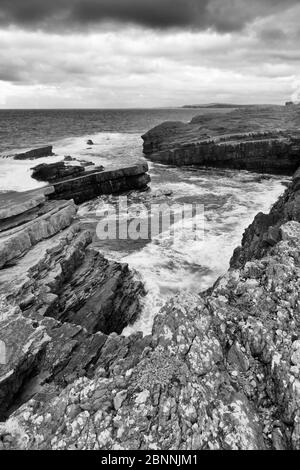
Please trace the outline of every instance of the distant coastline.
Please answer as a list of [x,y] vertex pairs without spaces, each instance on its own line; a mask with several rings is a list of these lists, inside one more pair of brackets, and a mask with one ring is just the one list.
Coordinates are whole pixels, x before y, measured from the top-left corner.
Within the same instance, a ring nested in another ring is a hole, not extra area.
[[[246,108],[246,107],[250,108],[266,106],[270,106],[270,104],[241,104],[221,103],[210,103],[208,104],[204,104],[186,105],[182,106],[182,108],[187,109],[195,109],[200,108],[204,109],[217,108],[227,108],[231,109],[240,108]],[[272,103],[272,106],[281,106],[279,105],[273,105]]]

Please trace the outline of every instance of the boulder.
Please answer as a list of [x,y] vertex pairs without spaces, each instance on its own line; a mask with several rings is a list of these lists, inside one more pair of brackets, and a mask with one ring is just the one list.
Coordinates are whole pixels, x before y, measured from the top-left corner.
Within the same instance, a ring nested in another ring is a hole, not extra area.
[[94,143],[90,138],[87,142],[87,145],[92,146],[94,145]]

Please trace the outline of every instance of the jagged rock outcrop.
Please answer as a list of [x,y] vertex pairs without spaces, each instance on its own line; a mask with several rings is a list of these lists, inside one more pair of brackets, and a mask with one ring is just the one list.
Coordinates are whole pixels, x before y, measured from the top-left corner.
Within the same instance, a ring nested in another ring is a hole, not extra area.
[[143,163],[132,166],[108,171],[98,171],[95,169],[86,172],[77,178],[65,179],[59,182],[53,184],[54,189],[54,193],[49,196],[53,199],[67,199],[71,198],[78,204],[105,194],[120,193],[136,189],[141,190],[146,189],[150,179],[148,172],[148,163]]
[[271,247],[281,240],[281,235],[280,226],[284,223],[292,220],[300,222],[300,168],[294,175],[291,183],[283,195],[273,206],[269,214],[258,213],[253,222],[246,230],[243,236],[242,245],[236,249],[231,260],[231,267],[237,267],[243,266],[249,260],[261,257],[268,253]]
[[268,173],[292,175],[300,165],[300,139],[299,135],[300,113],[299,109],[291,109],[284,107],[252,107],[250,108],[242,108],[226,113],[211,113],[195,117],[189,124],[175,122],[163,123],[143,135],[145,155],[153,161],[174,165],[194,165],[245,170]]
[[[5,359],[0,355],[0,419],[8,415],[21,404],[37,393],[48,398],[56,395],[66,386],[81,376],[93,376],[95,363],[99,361],[104,346],[114,332],[119,333],[136,319],[142,308],[142,299],[145,294],[144,286],[129,269],[128,265],[109,261],[91,246],[92,234],[75,221],[76,207],[73,201],[48,201],[51,190],[48,188],[21,194],[15,192],[5,196],[9,209],[0,208],[0,213],[7,216],[0,221],[1,232],[0,245],[1,249],[0,290],[0,332],[1,354],[5,345]],[[27,195],[31,203],[23,204],[24,214],[17,208],[19,200],[23,200]],[[104,354],[103,363],[109,359]]]
[[31,150],[23,153],[17,154],[14,157],[15,160],[23,160],[30,159],[28,160],[36,159],[44,157],[52,156],[53,154],[53,147],[51,146],[45,146],[47,147],[43,147]]
[[[208,291],[199,295],[179,295],[169,301],[155,318],[152,335],[144,338],[137,334],[125,339],[115,334],[103,339],[101,351],[94,354],[92,362],[78,377],[78,369],[67,376],[67,386],[61,386],[61,375],[52,372],[54,388],[50,393],[38,393],[29,401],[24,401],[0,427],[0,439],[4,448],[31,449],[165,449],[194,450],[211,449],[300,449],[299,411],[300,407],[300,346],[299,335],[300,313],[299,295],[300,277],[300,222],[291,219],[297,216],[297,211],[293,211],[293,199],[287,198],[278,203],[290,214],[290,221],[283,220],[278,226],[280,237],[260,259],[252,259],[237,269],[231,269]],[[58,357],[59,370],[63,361],[56,348],[47,358]],[[294,192],[297,176],[288,191]],[[37,281],[37,293],[41,290]],[[51,337],[51,329],[46,334]]]

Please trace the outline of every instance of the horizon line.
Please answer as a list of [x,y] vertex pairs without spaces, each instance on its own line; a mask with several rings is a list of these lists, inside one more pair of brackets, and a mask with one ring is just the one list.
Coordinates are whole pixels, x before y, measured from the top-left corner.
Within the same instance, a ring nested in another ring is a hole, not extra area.
[[[209,103],[207,104],[189,104],[174,106],[160,106],[128,107],[41,107],[31,108],[27,107],[23,108],[4,108],[0,107],[0,111],[29,111],[62,110],[127,110],[166,109],[190,109],[213,108],[214,103]],[[223,106],[241,107],[258,106],[285,106],[285,103],[282,104],[274,103],[216,103],[216,108]]]

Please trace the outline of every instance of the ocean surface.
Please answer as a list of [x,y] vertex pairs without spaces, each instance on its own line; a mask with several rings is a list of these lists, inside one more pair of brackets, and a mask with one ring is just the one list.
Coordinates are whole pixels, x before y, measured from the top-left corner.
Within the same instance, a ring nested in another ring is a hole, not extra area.
[[[151,203],[196,203],[204,206],[204,240],[194,240],[191,231],[184,227],[176,239],[167,231],[148,241],[126,241],[122,243],[104,242],[95,238],[95,245],[109,258],[128,263],[130,267],[136,270],[136,276],[144,281],[148,292],[144,302],[144,312],[134,325],[125,329],[124,335],[136,331],[142,331],[150,334],[154,316],[169,297],[180,291],[200,292],[211,286],[216,279],[226,271],[234,248],[239,245],[244,231],[259,211],[267,212],[284,189],[287,178],[278,176],[263,177],[254,173],[185,167],[178,168],[149,162],[151,181],[151,191],[144,193],[132,191],[128,197],[129,208],[134,212]],[[166,120],[187,122],[200,113],[214,112],[214,110],[184,109],[148,109],[137,110],[0,110],[0,192],[28,190],[45,185],[32,179],[30,168],[39,163],[58,161],[68,155],[91,161],[108,169],[132,164],[144,160],[141,135],[152,127]],[[79,215],[88,226],[96,228],[97,219],[97,209],[108,204],[116,204],[118,198],[111,196],[83,204],[79,210]],[[13,161],[11,154],[52,143],[56,156],[34,161]],[[87,139],[92,139],[95,145],[89,148],[86,143]]]

